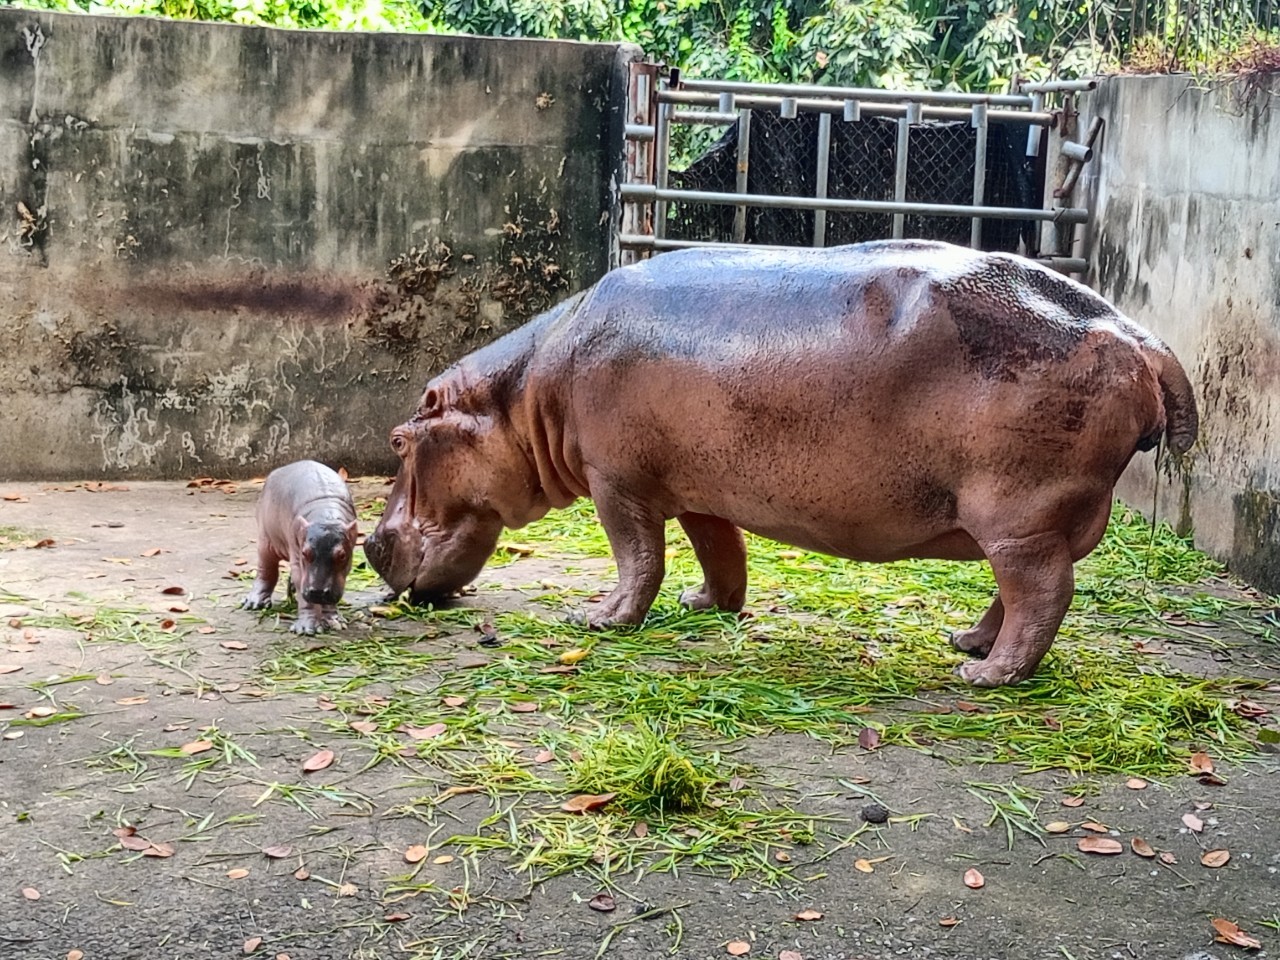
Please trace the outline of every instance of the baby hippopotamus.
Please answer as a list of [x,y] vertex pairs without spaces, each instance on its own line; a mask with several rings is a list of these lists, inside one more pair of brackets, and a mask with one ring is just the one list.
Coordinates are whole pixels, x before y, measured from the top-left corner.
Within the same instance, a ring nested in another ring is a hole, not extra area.
[[333,469],[312,460],[303,460],[278,468],[267,476],[256,511],[258,526],[258,553],[257,578],[241,606],[247,609],[269,608],[279,575],[279,560],[287,559],[290,567],[288,593],[298,595],[298,614],[291,631],[309,634],[346,625],[335,607],[342,596],[353,559],[357,533],[354,504],[346,483]]

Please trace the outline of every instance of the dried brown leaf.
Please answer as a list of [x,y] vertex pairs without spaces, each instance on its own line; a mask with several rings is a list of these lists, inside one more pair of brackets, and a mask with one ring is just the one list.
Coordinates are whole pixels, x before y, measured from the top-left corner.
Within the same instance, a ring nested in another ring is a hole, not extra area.
[[1125,787],[1134,790],[1139,790],[1146,789],[1148,785],[1148,782],[1139,778],[1131,778],[1126,781]]
[[292,848],[288,845],[278,844],[265,847],[260,851],[269,859],[282,859],[288,857],[292,852]]
[[1189,766],[1191,773],[1196,775],[1210,773],[1214,772],[1214,763],[1207,753],[1201,752],[1197,752],[1190,757],[1189,762]]
[[1228,850],[1222,849],[1206,851],[1201,857],[1201,863],[1206,867],[1214,869],[1224,866],[1230,859],[1230,854]]
[[467,702],[467,698],[462,696],[447,696],[443,698],[443,702],[446,706],[455,707],[463,706]]
[[23,896],[28,900],[33,901],[39,900],[41,896],[40,892],[35,887],[26,887],[21,890]]
[[1211,922],[1218,935],[1215,939],[1219,941],[1255,950],[1261,949],[1261,943],[1254,938],[1244,933],[1236,923],[1220,918],[1214,918]]
[[726,944],[726,949],[729,954],[733,956],[742,956],[748,954],[751,948],[749,943],[742,941],[733,941]]
[[874,750],[879,746],[880,740],[880,735],[879,731],[872,727],[863,727],[858,734],[858,742],[860,747],[865,750]]
[[165,843],[153,843],[147,849],[142,852],[144,857],[163,858],[173,857],[175,850],[171,844]]
[[513,712],[522,713],[528,713],[537,712],[539,708],[538,704],[533,702],[514,702],[509,705],[509,709]]
[[341,884],[338,888],[338,896],[343,897],[352,897],[358,895],[358,888],[355,884],[348,882]]
[[1137,855],[1146,858],[1152,858],[1156,856],[1156,852],[1146,840],[1141,838],[1136,837],[1131,840],[1130,846],[1133,852]]
[[242,879],[249,876],[250,871],[245,868],[235,868],[229,871],[228,871],[226,875],[228,879],[235,880]]
[[1061,801],[1061,805],[1070,808],[1078,808],[1084,804],[1084,796],[1066,796]]
[[960,920],[953,916],[948,916],[939,919],[939,925],[943,927],[953,927],[960,923]]
[[637,838],[645,838],[649,832],[649,827],[646,821],[640,821],[635,824],[632,833]]
[[1161,851],[1158,856],[1159,861],[1167,865],[1173,865],[1178,862],[1175,855],[1170,851]]
[[358,732],[366,734],[373,734],[377,732],[378,728],[378,724],[374,721],[362,720],[349,722],[349,727]]
[[318,752],[303,762],[302,768],[304,772],[316,772],[326,768],[334,762],[335,758],[335,754],[331,750],[325,749]]
[[587,903],[590,908],[599,912],[613,912],[616,908],[616,902],[613,896],[607,893],[599,893],[591,898]]
[[1054,821],[1044,826],[1045,831],[1051,834],[1060,834],[1068,832],[1071,828],[1071,824],[1064,821]]
[[1095,821],[1086,821],[1080,824],[1081,828],[1088,831],[1100,834],[1105,834],[1109,832],[1108,827]]
[[243,954],[251,954],[258,949],[262,942],[262,937],[253,937],[244,941],[243,948]]
[[151,842],[141,837],[130,834],[119,837],[120,844],[124,849],[136,852],[142,852],[148,849],[152,846]]
[[228,650],[239,651],[246,650],[249,648],[246,642],[235,640],[225,640],[220,643],[221,647]]
[[1199,817],[1192,813],[1186,813],[1181,818],[1181,822],[1190,830],[1194,833],[1199,833],[1203,831],[1204,823]]
[[177,585],[170,585],[161,589],[160,593],[167,595],[182,595],[186,593],[186,591],[184,587]]
[[0,674],[8,674],[21,671],[24,668],[20,665],[0,664]]
[[966,886],[972,889],[981,889],[985,884],[985,878],[976,868],[971,868],[964,873],[963,881]]
[[870,861],[866,859],[860,858],[855,860],[854,865],[855,869],[861,872],[870,874],[874,872],[874,867]]
[[428,853],[428,848],[424,845],[416,844],[408,847],[404,854],[405,861],[409,863],[417,863],[425,859]]
[[66,960],[83,960],[84,956],[83,950],[73,949],[66,954]]
[[779,953],[778,960],[803,960],[802,956],[799,952],[788,950],[784,950]]
[[560,806],[563,811],[575,813],[586,813],[600,808],[616,797],[616,793],[610,793],[597,795],[583,794],[572,797]]
[[453,862],[455,858],[451,855],[445,854],[433,858],[432,863],[438,865],[444,865]]
[[139,705],[147,703],[149,698],[145,696],[133,696],[120,699],[114,702],[119,705]]
[[213,748],[213,744],[211,741],[202,739],[182,745],[179,749],[182,754],[193,755],[205,752]]
[[306,867],[301,867],[293,873],[296,880],[303,881],[309,880],[310,875],[309,871]]
[[397,912],[395,913],[389,913],[384,915],[384,921],[389,922],[402,922],[410,919],[410,915],[402,912]]
[[794,919],[801,921],[815,921],[823,918],[823,913],[811,908],[809,908],[798,912],[794,915]]
[[1123,845],[1118,841],[1109,837],[1090,836],[1081,838],[1077,842],[1077,848],[1082,852],[1103,855],[1113,855],[1123,852]]
[[541,764],[549,762],[555,759],[555,755],[551,750],[543,749],[537,753],[533,759],[535,763]]

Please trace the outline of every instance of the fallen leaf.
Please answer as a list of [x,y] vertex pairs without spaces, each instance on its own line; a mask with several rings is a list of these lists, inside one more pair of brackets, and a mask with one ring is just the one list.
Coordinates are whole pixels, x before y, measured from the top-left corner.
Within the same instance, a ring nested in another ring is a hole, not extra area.
[[2,735],[2,739],[11,741],[19,739],[24,736],[24,731],[20,730],[8,730]]
[[961,922],[955,916],[948,916],[939,919],[939,925],[943,927],[953,927]]
[[1082,852],[1103,855],[1112,855],[1122,853],[1123,845],[1113,838],[1105,837],[1090,836],[1081,838],[1077,842],[1077,848]]
[[216,628],[209,625],[204,625],[197,627],[197,633],[204,635],[208,635],[216,632]]
[[243,954],[251,954],[256,951],[262,942],[262,937],[253,937],[244,941],[243,948]]
[[854,868],[860,872],[869,873],[874,873],[874,868],[870,861],[866,859],[858,858],[854,863]]
[[1139,778],[1131,778],[1126,781],[1125,787],[1134,790],[1139,790],[1146,789],[1148,785],[1148,782]]
[[250,871],[245,868],[234,868],[226,873],[227,878],[233,880],[243,879],[249,875]]
[[1193,804],[1194,810],[1198,813],[1212,809],[1214,803],[1205,801],[1198,801]]
[[1214,764],[1211,758],[1205,752],[1197,752],[1190,757],[1189,762],[1190,773],[1197,774],[1213,773],[1214,769]]
[[443,699],[443,703],[450,707],[459,707],[464,705],[467,701],[467,697],[457,696],[448,696]]
[[1218,935],[1215,940],[1255,950],[1261,949],[1261,942],[1246,934],[1233,922],[1220,918],[1214,918],[1211,922]]
[[563,665],[574,665],[580,662],[588,656],[589,650],[585,648],[574,648],[563,653],[557,658],[559,663]]
[[182,586],[174,585],[163,587],[160,592],[166,595],[182,595],[186,593],[186,590]]
[[1173,865],[1178,862],[1175,855],[1169,851],[1163,851],[1159,853],[1158,858],[1161,862],[1167,865]]
[[972,889],[981,889],[985,884],[985,878],[977,869],[971,868],[964,873],[963,881],[966,886]]
[[880,742],[880,734],[875,728],[869,727],[863,727],[858,734],[858,743],[861,748],[865,750],[873,750],[877,748]]
[[435,857],[432,861],[433,864],[440,865],[444,865],[453,862],[455,858],[451,855],[446,854]]
[[500,637],[493,625],[487,622],[483,622],[474,628],[482,635],[479,643],[483,646],[498,646],[501,642]]
[[446,732],[447,726],[443,723],[438,722],[422,728],[408,726],[404,727],[404,732],[414,739],[422,740],[433,739]]
[[1061,802],[1062,806],[1070,808],[1077,808],[1083,805],[1084,801],[1084,796],[1069,796],[1063,798]]
[[0,674],[8,674],[20,671],[24,668],[20,665],[14,665],[0,664]]
[[220,645],[223,649],[238,651],[248,649],[248,644],[242,641],[234,640],[221,641]]
[[613,912],[616,908],[616,901],[609,893],[599,893],[591,898],[587,903],[590,908],[599,912]]
[[810,908],[801,911],[794,915],[794,919],[801,921],[814,921],[822,919],[823,914],[819,911]]
[[616,797],[616,793],[611,793],[596,795],[583,794],[575,796],[566,801],[561,807],[563,811],[575,813],[586,813],[600,808]]
[[22,888],[22,895],[27,899],[33,901],[39,900],[41,896],[40,892],[36,888],[30,887]]
[[744,941],[732,941],[727,944],[726,949],[729,954],[733,956],[742,956],[750,953],[750,944]]
[[57,713],[57,708],[46,706],[37,706],[29,709],[24,715],[27,719],[35,719],[49,717]]
[[1133,852],[1139,856],[1146,858],[1152,858],[1156,856],[1156,852],[1145,839],[1135,837],[1131,841],[1130,845]]
[[555,755],[551,750],[543,749],[533,758],[534,762],[540,764],[549,762],[555,759]]
[[31,545],[31,549],[38,549],[49,548],[55,545],[56,541],[52,538],[44,538]]
[[1223,786],[1228,782],[1216,773],[1208,773],[1202,775],[1198,778],[1198,782],[1203,785],[1218,786]]
[[157,858],[165,858],[172,857],[175,851],[173,845],[166,843],[152,843],[146,850],[142,851],[143,856]]
[[176,622],[172,619],[163,619],[160,624],[160,629],[163,631],[169,632],[173,631],[176,626]]
[[309,758],[303,763],[302,768],[305,772],[316,772],[326,768],[334,762],[335,758],[335,754],[330,750],[326,749],[320,751]]
[[337,705],[326,698],[322,697],[317,699],[317,706],[320,710],[327,711],[333,711],[337,709]]
[[1218,849],[1205,852],[1201,857],[1201,863],[1206,867],[1215,869],[1223,866],[1229,861],[1230,857],[1229,851],[1224,849]]
[[1181,822],[1190,830],[1194,833],[1198,833],[1202,832],[1204,825],[1203,821],[1193,813],[1186,813],[1181,818]]
[[509,705],[509,709],[513,712],[522,713],[529,713],[538,711],[539,707],[538,704],[531,702],[514,702]]
[[83,960],[84,956],[83,950],[73,949],[66,954],[66,960]]
[[349,725],[352,730],[366,734],[373,734],[377,732],[378,728],[378,724],[373,721],[362,720],[360,721],[352,721]]
[[415,844],[407,848],[404,854],[405,861],[411,863],[418,863],[427,857],[428,849],[425,845]]
[[118,837],[120,844],[124,849],[139,852],[145,851],[151,847],[151,842],[141,837],[131,834]]
[[635,824],[632,833],[637,838],[645,838],[649,832],[649,827],[646,821],[640,821]]
[[192,755],[201,753],[212,749],[213,745],[211,741],[205,740],[198,740],[182,745],[179,749],[183,754]]
[[310,875],[309,871],[305,867],[301,867],[293,873],[296,880],[305,881],[309,879]]
[[1059,834],[1067,832],[1071,829],[1071,824],[1064,821],[1054,821],[1044,826],[1045,831],[1051,834]]
[[153,547],[142,552],[141,556],[145,558],[153,557],[165,552],[162,548],[157,547]]
[[1081,828],[1095,833],[1104,834],[1109,833],[1109,828],[1101,824],[1094,821],[1086,821],[1080,824]]
[[343,897],[350,897],[358,895],[358,888],[355,884],[348,882],[341,884],[338,888],[338,896]]
[[95,678],[95,683],[99,685],[110,685],[114,683],[114,679],[108,674],[104,673],[99,675]]
[[10,502],[23,502],[21,503],[29,502],[29,499],[19,493],[11,492],[3,495],[3,500]]
[[787,950],[779,952],[778,960],[804,960],[801,954],[795,951]]
[[132,696],[114,701],[119,705],[138,705],[148,703],[148,697],[144,696]]

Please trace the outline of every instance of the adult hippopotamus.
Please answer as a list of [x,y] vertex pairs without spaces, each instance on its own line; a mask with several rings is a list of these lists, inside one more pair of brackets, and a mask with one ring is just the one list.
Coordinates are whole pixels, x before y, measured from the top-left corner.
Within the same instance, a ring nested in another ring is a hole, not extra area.
[[258,529],[258,558],[256,580],[240,606],[249,610],[270,607],[282,559],[289,562],[288,594],[297,594],[297,615],[292,632],[310,634],[346,625],[337,608],[352,566],[358,530],[353,500],[345,481],[332,469],[313,460],[301,460],[276,469],[267,476],[256,510]]
[[958,670],[973,685],[995,686],[1029,678],[1049,648],[1073,596],[1073,564],[1097,546],[1109,519],[1115,482],[1136,452],[1153,449],[1164,432],[1172,452],[1186,452],[1197,436],[1197,411],[1186,373],[1168,348],[1084,286],[1026,259],[931,242],[886,241],[816,250],[697,249],[673,252],[611,272],[593,286],[457,363],[427,384],[416,413],[390,435],[401,464],[382,519],[365,546],[369,561],[392,588],[424,599],[457,590],[477,576],[505,527],[518,528],[580,497],[592,497],[616,559],[620,584],[585,620],[594,628],[643,620],[664,577],[664,521],[677,518],[692,542],[705,582],[681,598],[691,608],[741,609],[748,579],[742,529],[797,547],[860,561],[930,558],[990,561],[999,592],[978,625],[951,637],[956,647],[975,656]]

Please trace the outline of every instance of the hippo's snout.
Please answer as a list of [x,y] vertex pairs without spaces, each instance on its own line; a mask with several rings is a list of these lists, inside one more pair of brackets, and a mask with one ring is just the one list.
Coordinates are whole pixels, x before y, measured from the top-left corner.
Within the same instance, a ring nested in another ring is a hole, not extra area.
[[303,599],[310,604],[332,606],[337,604],[342,595],[342,590],[333,588],[315,588],[302,591]]
[[366,536],[363,546],[369,563],[377,573],[385,578],[385,572],[390,560],[389,547],[385,539],[379,536],[377,529]]

